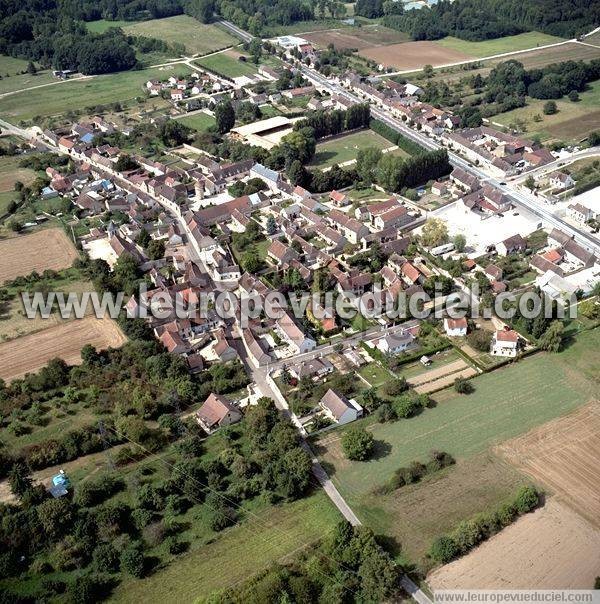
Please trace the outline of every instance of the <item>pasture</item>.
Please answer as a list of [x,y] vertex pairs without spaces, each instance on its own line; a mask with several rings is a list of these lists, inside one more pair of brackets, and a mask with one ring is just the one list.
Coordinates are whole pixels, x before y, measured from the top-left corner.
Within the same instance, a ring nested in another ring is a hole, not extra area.
[[31,234],[15,236],[0,240],[0,257],[2,261],[0,265],[0,284],[18,276],[27,275],[34,271],[42,272],[46,269],[58,270],[70,267],[79,254],[65,233],[60,228],[51,228],[38,231]]
[[468,55],[474,58],[483,58],[498,54],[520,51],[561,42],[564,39],[539,32],[528,32],[521,34],[477,42],[472,42],[452,37],[445,38],[436,42],[439,46]]
[[443,47],[435,42],[425,41],[416,41],[369,48],[360,50],[358,54],[364,58],[371,59],[384,66],[406,71],[421,69],[426,65],[438,66],[471,60],[471,56],[459,51]]
[[[454,527],[457,522],[505,500],[515,487],[527,480],[507,463],[494,456],[488,449],[546,422],[573,411],[598,396],[598,377],[597,348],[600,343],[600,330],[582,332],[564,352],[554,355],[540,353],[519,362],[473,378],[475,393],[460,396],[451,388],[433,395],[435,406],[412,418],[381,424],[368,419],[362,422],[373,434],[376,444],[374,457],[366,462],[351,462],[344,457],[340,442],[342,429],[328,433],[315,442],[319,455],[337,487],[360,517],[376,530],[394,536],[401,544],[412,562],[419,562],[434,537]],[[424,461],[433,449],[449,452],[459,463],[416,485],[405,487],[388,496],[373,496],[373,490],[388,480],[396,469],[417,460]],[[407,510],[418,509],[432,501],[432,514],[419,514],[421,525]],[[499,477],[488,482],[481,477],[494,474]],[[457,497],[444,496],[452,488]]]
[[257,66],[251,62],[238,60],[239,54],[232,51],[224,51],[224,52],[211,55],[200,59],[196,61],[198,65],[225,77],[234,78],[245,76],[251,76],[257,73]]
[[183,43],[188,55],[202,55],[236,45],[240,42],[224,30],[215,25],[202,23],[186,14],[159,19],[130,23],[122,27],[124,32],[129,35],[152,37],[160,39],[170,44],[175,43]]
[[41,70],[32,75],[26,72],[28,61],[4,55],[0,55],[0,95],[6,93],[41,85],[57,81],[52,75],[50,70]]
[[317,144],[315,155],[310,165],[322,168],[355,160],[359,150],[368,147],[375,147],[382,150],[393,146],[392,143],[371,130],[365,130],[325,140]]
[[84,345],[89,344],[99,349],[118,348],[127,340],[115,322],[108,318],[98,319],[92,316],[81,319],[67,321],[55,326],[0,344],[0,378],[9,381],[37,371],[47,364],[52,359],[58,357],[63,359],[69,364],[77,364],[81,362],[80,352]]
[[0,99],[0,113],[9,121],[29,120],[35,117],[47,117],[61,115],[69,111],[81,111],[88,107],[120,101],[130,101],[139,97],[144,98],[144,84],[150,79],[165,79],[172,75],[185,75],[190,73],[191,69],[183,64],[165,67],[123,72],[91,77],[75,81],[66,81],[44,88],[42,92],[35,94],[20,92]]
[[433,590],[446,589],[592,589],[600,566],[600,531],[591,525],[553,496],[540,508],[520,518],[513,524],[482,544],[467,555],[440,568],[428,576],[428,582]]
[[36,175],[34,171],[26,168],[18,167],[21,159],[19,156],[2,156],[0,159],[0,217],[6,212],[11,201],[18,200],[18,196],[14,189],[15,182],[19,181],[26,185],[30,184],[34,180]]

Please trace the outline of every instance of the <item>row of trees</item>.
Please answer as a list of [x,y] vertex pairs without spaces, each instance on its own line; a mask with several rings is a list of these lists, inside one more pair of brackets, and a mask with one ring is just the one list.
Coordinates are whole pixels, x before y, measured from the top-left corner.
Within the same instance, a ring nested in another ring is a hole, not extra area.
[[311,128],[316,139],[320,139],[324,137],[336,135],[351,130],[370,127],[370,107],[368,103],[363,103],[354,105],[345,110],[339,110],[325,111],[321,110],[309,113],[307,117],[299,121],[294,124],[294,130],[302,130],[307,127]]

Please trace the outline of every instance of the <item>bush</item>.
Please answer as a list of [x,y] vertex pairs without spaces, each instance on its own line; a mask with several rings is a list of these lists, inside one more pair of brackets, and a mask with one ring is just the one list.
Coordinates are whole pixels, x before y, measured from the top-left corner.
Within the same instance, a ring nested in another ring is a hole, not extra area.
[[396,396],[408,390],[408,383],[404,377],[400,377],[392,380],[385,383],[383,387],[384,394],[388,396]]
[[375,412],[375,417],[379,423],[383,423],[393,421],[397,419],[397,415],[394,409],[390,403],[382,403],[379,407]]
[[135,577],[140,578],[143,576],[145,563],[141,544],[138,542],[132,542],[127,548],[123,550],[120,556],[120,565],[121,571],[125,572]]
[[454,382],[454,388],[457,393],[464,394],[469,394],[474,391],[474,387],[470,381],[461,377],[457,377]]
[[343,434],[341,439],[342,447],[347,458],[353,460],[363,461],[369,458],[374,448],[374,438],[372,434],[359,425],[348,429]]
[[479,330],[475,330],[467,335],[467,341],[471,347],[478,351],[483,352],[489,352],[491,344],[492,337],[492,333],[487,331],[478,329]]
[[449,562],[457,556],[459,552],[456,544],[452,538],[447,536],[441,536],[436,539],[431,546],[429,552],[430,557],[437,562],[444,563]]
[[116,571],[119,566],[119,556],[117,550],[109,543],[102,543],[95,548],[92,557],[95,571],[108,573]]

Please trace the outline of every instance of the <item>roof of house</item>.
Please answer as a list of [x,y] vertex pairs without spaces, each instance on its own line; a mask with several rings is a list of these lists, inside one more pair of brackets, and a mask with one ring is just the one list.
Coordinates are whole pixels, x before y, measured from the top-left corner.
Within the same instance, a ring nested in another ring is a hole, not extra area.
[[452,330],[457,329],[467,329],[467,319],[464,317],[456,319],[449,317],[444,319],[447,327],[447,328]]
[[266,167],[262,163],[257,163],[253,165],[251,170],[259,176],[275,183],[279,181],[281,177],[280,173],[276,171]]
[[348,409],[355,409],[344,395],[339,394],[330,388],[321,399],[319,403],[328,410],[336,420],[339,420]]
[[210,427],[217,425],[231,412],[237,412],[237,408],[226,398],[220,394],[211,393],[200,408],[196,413],[196,416],[205,426]]
[[289,314],[290,313],[285,313],[281,318],[277,320],[277,324],[287,337],[292,341],[296,343],[302,343],[306,337],[304,333],[295,323]]
[[506,330],[497,330],[495,334],[496,341],[509,342],[516,343],[519,339],[519,334],[514,330],[504,329]]

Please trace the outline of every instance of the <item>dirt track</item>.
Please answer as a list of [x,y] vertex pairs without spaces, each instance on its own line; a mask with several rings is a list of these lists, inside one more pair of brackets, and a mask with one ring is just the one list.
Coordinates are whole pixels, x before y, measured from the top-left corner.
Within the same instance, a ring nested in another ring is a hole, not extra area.
[[70,267],[79,254],[64,232],[57,228],[43,230],[27,235],[13,237],[0,241],[0,284],[15,277],[27,275],[35,270],[41,273],[47,269],[59,270]]
[[7,381],[21,377],[26,373],[37,371],[55,357],[63,358],[68,364],[77,364],[81,362],[80,351],[85,344],[90,344],[100,349],[111,347],[119,347],[127,340],[115,322],[110,319],[97,319],[93,317],[86,317],[80,320],[72,320],[60,325],[4,343],[0,345],[0,377]]
[[519,437],[503,443],[495,448],[497,452],[518,468],[549,487],[559,498],[600,528],[600,437],[600,402],[595,401],[566,416],[547,423]]
[[446,589],[591,589],[600,568],[600,531],[555,498],[551,498],[544,507],[524,516],[463,558],[439,568],[428,576],[428,582],[433,590]]

